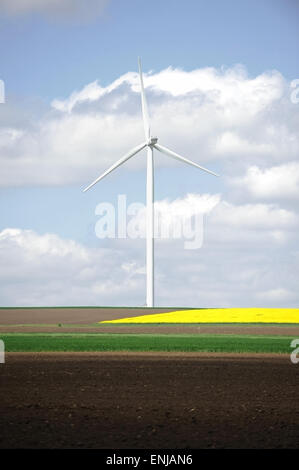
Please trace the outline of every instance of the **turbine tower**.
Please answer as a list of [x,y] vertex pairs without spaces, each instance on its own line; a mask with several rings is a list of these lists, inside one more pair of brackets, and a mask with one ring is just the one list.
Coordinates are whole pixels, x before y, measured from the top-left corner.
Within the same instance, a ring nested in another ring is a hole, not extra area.
[[146,193],[146,278],[146,303],[147,307],[154,307],[154,170],[153,151],[154,149],[171,157],[200,169],[215,176],[220,176],[215,173],[185,158],[163,146],[157,143],[159,138],[152,136],[149,122],[149,118],[146,98],[144,88],[141,61],[139,57],[138,61],[141,91],[141,100],[145,138],[144,142],[132,149],[108,169],[88,186],[83,192],[88,190],[111,172],[124,163],[129,159],[145,148],[147,148],[147,170]]

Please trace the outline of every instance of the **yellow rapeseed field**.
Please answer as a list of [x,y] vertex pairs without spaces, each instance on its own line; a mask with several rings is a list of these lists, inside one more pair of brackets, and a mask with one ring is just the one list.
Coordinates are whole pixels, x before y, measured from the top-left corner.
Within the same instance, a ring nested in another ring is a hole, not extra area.
[[219,308],[215,309],[187,310],[140,316],[100,322],[101,323],[299,323],[299,309],[281,308]]

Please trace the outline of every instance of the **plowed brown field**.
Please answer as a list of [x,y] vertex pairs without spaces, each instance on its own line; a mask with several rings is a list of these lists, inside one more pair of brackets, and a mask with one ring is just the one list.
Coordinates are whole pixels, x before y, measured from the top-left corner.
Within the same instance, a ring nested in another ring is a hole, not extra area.
[[291,363],[289,356],[213,354],[73,353],[9,353],[4,364],[0,364],[0,448],[11,448],[193,448],[299,448],[299,404],[298,400],[299,366]]

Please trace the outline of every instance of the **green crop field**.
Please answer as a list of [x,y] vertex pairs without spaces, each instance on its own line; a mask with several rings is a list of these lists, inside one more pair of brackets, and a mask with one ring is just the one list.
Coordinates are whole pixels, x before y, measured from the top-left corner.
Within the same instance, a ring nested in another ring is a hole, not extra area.
[[154,351],[217,352],[226,352],[243,353],[247,352],[258,353],[287,353],[291,352],[290,343],[295,338],[286,336],[267,336],[204,334],[197,335],[133,334],[75,333],[3,333],[0,337],[4,342],[6,352],[23,352],[60,351]]

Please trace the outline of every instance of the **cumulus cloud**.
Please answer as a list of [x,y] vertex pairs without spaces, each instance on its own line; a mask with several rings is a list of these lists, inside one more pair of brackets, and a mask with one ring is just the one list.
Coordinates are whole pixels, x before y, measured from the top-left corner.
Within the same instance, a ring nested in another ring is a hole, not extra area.
[[292,199],[298,199],[299,195],[299,162],[296,161],[263,169],[256,166],[250,166],[243,177],[235,178],[231,178],[231,184],[239,188],[245,189],[251,196],[257,199],[279,200]]
[[223,200],[213,213],[216,223],[226,224],[231,227],[245,227],[257,229],[278,229],[282,228],[293,229],[298,226],[299,218],[294,212],[281,208],[273,204],[250,204],[234,205]]
[[95,249],[88,248],[72,240],[63,240],[55,234],[47,234],[41,235],[31,230],[24,230],[13,228],[8,228],[0,232],[0,251],[1,265],[0,272],[1,286],[0,291],[1,305],[52,305],[113,304],[116,296],[130,304],[132,293],[138,298],[138,292],[144,284],[143,279],[138,277],[134,279],[128,275],[122,261],[125,257],[124,253],[104,248]]
[[[149,103],[153,134],[157,133],[161,142],[189,158],[209,165],[217,170],[221,167],[230,178],[245,172],[249,166],[265,167],[285,164],[298,159],[299,149],[298,127],[299,121],[298,107],[290,102],[288,83],[279,72],[267,72],[253,78],[248,75],[244,67],[237,66],[230,69],[203,68],[188,72],[178,69],[169,68],[156,73],[145,74],[145,84]],[[2,109],[3,116],[0,133],[0,158],[1,166],[0,185],[65,184],[77,182],[85,182],[94,177],[95,172],[103,171],[131,148],[144,140],[139,91],[139,79],[137,73],[128,72],[105,87],[95,81],[72,93],[69,98],[53,100],[51,108],[39,114],[35,113],[28,120],[5,118],[12,115],[9,102]],[[131,170],[141,166],[143,159],[134,158],[130,166]],[[173,160],[156,158],[157,165],[173,165]]]
[[109,0],[90,0],[87,2],[83,0],[5,0],[1,0],[0,7],[0,14],[4,13],[12,16],[16,16],[34,13],[38,13],[50,18],[68,20],[74,20],[91,19],[96,16],[100,15],[103,11],[108,1]]
[[[209,99],[222,107],[226,105],[246,109],[247,113],[255,115],[272,103],[282,97],[285,84],[282,76],[277,72],[266,73],[252,79],[248,77],[245,67],[239,65],[229,69],[217,69],[210,67],[187,72],[181,69],[168,68],[157,73],[145,74],[144,85],[160,96],[165,93],[172,97],[177,98],[191,94],[196,98],[196,96]],[[67,100],[53,100],[54,107],[60,106],[60,109],[70,111],[74,106],[86,101],[94,101],[107,94],[111,93],[125,83],[129,84],[133,92],[139,92],[139,74],[130,72],[122,76],[103,89],[97,81],[84,87],[81,91],[72,93]]]

